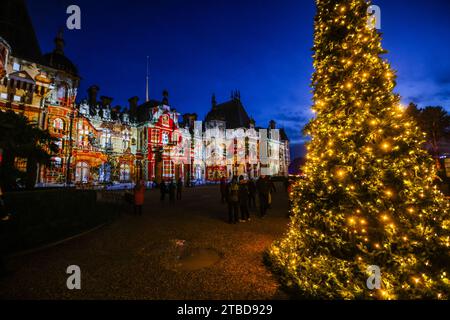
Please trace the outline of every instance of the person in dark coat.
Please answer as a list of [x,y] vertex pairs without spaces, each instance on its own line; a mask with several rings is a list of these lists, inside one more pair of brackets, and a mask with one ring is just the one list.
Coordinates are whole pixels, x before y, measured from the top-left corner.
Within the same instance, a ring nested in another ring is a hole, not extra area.
[[269,185],[269,190],[268,205],[268,209],[271,209],[272,207],[273,198],[273,194],[276,193],[276,188],[274,183],[273,180],[268,177],[266,177],[268,185]]
[[167,192],[167,186],[165,182],[166,181],[161,181],[159,188],[160,188],[160,199],[162,203],[164,203],[166,194]]
[[259,197],[260,212],[260,216],[261,218],[265,216],[268,208],[268,203],[270,190],[270,186],[268,181],[266,177],[265,176],[261,176],[258,180],[256,185]]
[[242,175],[239,178],[239,200],[241,216],[241,222],[245,222],[250,220],[248,204],[249,202],[249,192],[247,184],[247,182]]
[[247,184],[249,193],[249,209],[256,209],[256,192],[257,192],[255,183],[253,179],[250,179]]
[[173,203],[175,201],[176,189],[176,185],[172,179],[171,182],[169,184],[168,189],[169,195],[169,199],[170,203]]
[[183,182],[181,178],[179,178],[176,186],[176,192],[177,190],[176,194],[177,194],[176,198],[177,200],[181,200],[182,198],[182,196]]
[[224,203],[227,201],[227,196],[226,191],[227,193],[227,187],[226,178],[224,177],[222,177],[220,181],[220,188],[221,198],[221,202]]
[[235,224],[238,222],[239,218],[239,186],[236,177],[233,177],[232,181],[228,184],[227,185],[227,200],[228,204],[229,222],[231,224]]

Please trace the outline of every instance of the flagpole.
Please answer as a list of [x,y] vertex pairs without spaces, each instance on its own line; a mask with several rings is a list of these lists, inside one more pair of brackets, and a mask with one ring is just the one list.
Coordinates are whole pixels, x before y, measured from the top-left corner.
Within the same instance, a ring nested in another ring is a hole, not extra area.
[[149,100],[149,56],[147,56],[147,63],[146,80],[146,102],[150,101]]

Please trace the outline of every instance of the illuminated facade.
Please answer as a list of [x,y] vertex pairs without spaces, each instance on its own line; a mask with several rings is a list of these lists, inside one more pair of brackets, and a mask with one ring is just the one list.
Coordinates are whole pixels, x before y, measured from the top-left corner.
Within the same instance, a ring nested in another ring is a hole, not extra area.
[[[6,50],[7,54],[3,53],[8,46],[3,44],[0,47],[2,54],[2,69],[3,77],[0,83],[0,111],[11,110],[26,117],[40,128],[48,131],[58,139],[59,152],[52,157],[52,165],[38,168],[38,184],[47,183],[56,184],[65,183],[69,165],[71,149],[70,136],[70,125],[72,117],[77,113],[74,107],[79,81],[76,68],[63,54],[64,41],[60,33],[55,39],[55,50],[34,60],[27,58],[33,55],[28,52],[23,52],[16,56],[12,45],[10,51]],[[24,167],[23,162],[20,167]]]
[[276,175],[287,176],[290,160],[289,141],[283,129],[277,129],[275,121],[271,121],[268,128],[255,127],[255,121],[249,117],[240,99],[240,92],[232,92],[231,100],[218,105],[215,96],[212,97],[212,109],[207,115],[205,120],[203,136],[205,179],[209,181],[216,181],[224,177],[228,178],[243,175],[250,178],[256,178],[262,175],[272,176]]
[[[105,96],[98,98],[99,86],[90,86],[87,99],[76,105],[80,78],[77,68],[64,54],[65,43],[61,32],[56,36],[54,51],[42,55],[30,20],[26,18],[19,23],[14,23],[17,29],[3,28],[0,40],[0,111],[11,110],[26,117],[40,128],[49,131],[57,140],[59,151],[52,157],[51,165],[38,167],[37,186],[74,185],[78,186],[133,182],[141,180],[157,182],[182,178],[186,182],[201,183],[235,175],[244,175],[255,178],[261,175],[287,175],[289,160],[289,142],[283,130],[276,129],[273,121],[267,129],[255,127],[255,122],[249,118],[240,100],[240,93],[234,91],[230,101],[218,105],[212,98],[212,108],[204,122],[198,120],[196,114],[184,114],[180,123],[180,114],[170,106],[168,91],[164,91],[161,101],[149,100],[139,106],[137,97],[130,98],[128,109],[112,105],[113,98]],[[6,7],[8,12],[1,12],[0,24],[12,25],[6,20],[21,12],[20,17],[28,17],[24,2],[19,2]],[[26,159],[16,159],[18,169],[26,169]]]

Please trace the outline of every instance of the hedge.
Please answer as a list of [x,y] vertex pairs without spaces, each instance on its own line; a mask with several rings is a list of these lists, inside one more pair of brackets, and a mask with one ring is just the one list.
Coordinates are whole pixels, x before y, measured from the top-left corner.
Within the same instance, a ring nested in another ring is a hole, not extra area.
[[0,245],[3,252],[13,252],[37,247],[72,236],[112,220],[124,209],[125,201],[102,201],[95,190],[57,189],[42,190],[5,193],[5,202],[7,211],[12,215],[10,222],[2,223],[0,237]]

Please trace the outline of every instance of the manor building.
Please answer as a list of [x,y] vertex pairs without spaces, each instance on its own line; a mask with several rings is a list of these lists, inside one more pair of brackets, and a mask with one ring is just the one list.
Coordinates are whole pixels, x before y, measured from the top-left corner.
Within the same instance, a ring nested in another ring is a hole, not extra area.
[[[52,158],[51,165],[38,165],[37,184],[42,186],[71,184],[84,185],[96,185],[113,182],[160,181],[182,178],[186,182],[202,183],[236,175],[244,175],[254,178],[264,175],[287,175],[290,160],[289,141],[283,129],[277,129],[273,120],[267,128],[256,127],[254,120],[249,117],[241,101],[240,92],[233,92],[229,101],[219,104],[212,96],[211,109],[204,121],[199,121],[196,114],[181,114],[169,104],[169,92],[164,90],[161,101],[149,99],[140,105],[138,96],[130,98],[128,107],[113,106],[113,98],[106,96],[98,96],[100,88],[94,85],[89,88],[86,99],[76,104],[80,79],[77,67],[65,54],[65,42],[61,31],[55,38],[55,46],[53,52],[42,54],[23,1],[7,1],[0,16],[0,112],[10,110],[23,115],[40,128],[48,131],[57,139],[58,151]],[[26,159],[16,159],[16,167],[20,170],[26,170]],[[14,19],[14,23],[9,23],[7,19]]]

